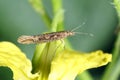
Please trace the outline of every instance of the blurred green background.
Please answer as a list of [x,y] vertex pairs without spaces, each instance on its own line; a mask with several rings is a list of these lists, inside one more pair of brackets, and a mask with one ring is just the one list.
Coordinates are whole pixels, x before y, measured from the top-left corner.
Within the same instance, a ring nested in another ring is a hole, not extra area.
[[[70,30],[80,25],[84,22],[86,24],[76,32],[84,32],[91,33],[95,36],[93,37],[88,36],[90,35],[80,35],[78,34],[74,36],[69,38],[70,41],[74,49],[81,51],[88,52],[96,50],[101,49],[106,52],[111,52],[114,45],[115,37],[115,28],[116,30],[118,20],[117,19],[117,15],[113,4],[111,4],[112,2],[112,0],[63,0],[63,7],[65,11],[64,15],[65,15],[64,23],[65,29],[66,30]],[[14,43],[21,48],[22,51],[25,52],[28,58],[32,59],[33,53],[34,53],[35,45],[26,45],[18,44],[17,42],[17,38],[21,35],[33,35],[40,34],[44,32],[47,32],[48,30],[40,15],[34,10],[28,0],[0,0],[0,41],[10,41]],[[11,72],[12,73],[11,71],[7,69],[2,67],[1,69],[0,67],[0,80],[12,80],[9,77],[13,77],[7,73]],[[52,10],[52,6],[50,0],[43,0],[43,2],[48,13],[51,18],[53,18]],[[92,69],[91,72],[96,78],[99,77],[104,69],[104,67],[100,67],[102,68]],[[7,77],[8,74],[8,78]]]

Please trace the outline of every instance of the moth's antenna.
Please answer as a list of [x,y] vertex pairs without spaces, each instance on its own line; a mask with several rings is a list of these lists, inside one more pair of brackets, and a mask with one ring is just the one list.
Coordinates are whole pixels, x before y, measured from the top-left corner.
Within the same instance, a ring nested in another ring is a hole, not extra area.
[[71,30],[72,32],[82,27],[84,27],[82,26],[86,24],[85,23],[84,21],[81,25]]
[[81,32],[76,32],[74,31],[80,28],[84,26],[82,25],[85,25],[85,23],[84,21],[81,25],[71,30],[71,32],[73,32],[77,34],[81,34],[88,35],[92,37],[95,36],[91,33]]
[[80,34],[88,35],[92,37],[95,36],[91,33],[87,33],[81,32],[75,32],[73,33]]

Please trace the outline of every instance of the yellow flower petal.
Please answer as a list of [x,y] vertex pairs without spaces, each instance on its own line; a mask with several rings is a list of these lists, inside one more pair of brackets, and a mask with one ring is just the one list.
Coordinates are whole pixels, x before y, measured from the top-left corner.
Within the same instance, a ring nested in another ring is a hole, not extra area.
[[62,53],[58,55],[55,58],[52,62],[51,67],[51,71],[49,77],[49,79],[47,80],[74,80],[77,75],[78,74],[83,72],[84,70],[97,67],[105,65],[109,62],[111,61],[112,57],[112,55],[110,54],[105,53],[107,54],[105,54],[101,51],[92,52],[89,54],[80,53],[73,51],[66,51],[68,50],[65,51]]
[[13,76],[14,80],[34,80],[32,79],[36,77],[36,75],[32,75],[31,72],[32,66],[30,60],[28,59],[27,58],[23,52],[21,52],[19,48],[18,48],[13,44],[9,42],[0,42],[0,66],[6,66],[10,68],[13,72]]

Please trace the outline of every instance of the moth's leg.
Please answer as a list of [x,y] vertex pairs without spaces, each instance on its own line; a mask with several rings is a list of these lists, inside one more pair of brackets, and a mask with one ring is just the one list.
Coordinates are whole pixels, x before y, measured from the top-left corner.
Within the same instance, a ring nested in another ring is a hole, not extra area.
[[[54,53],[54,57],[56,54],[57,49],[61,46],[59,45],[62,45],[64,43],[63,39],[59,40],[62,42],[57,46],[56,47]],[[65,49],[65,45],[64,44],[63,51]]]
[[62,45],[63,43],[64,45],[63,50],[65,50],[65,43],[63,39],[60,40]]

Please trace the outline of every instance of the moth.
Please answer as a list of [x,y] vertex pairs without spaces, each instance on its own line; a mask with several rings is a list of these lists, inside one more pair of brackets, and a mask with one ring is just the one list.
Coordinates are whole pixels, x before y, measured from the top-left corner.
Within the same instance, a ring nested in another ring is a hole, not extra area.
[[[81,34],[87,34],[89,33],[85,33],[75,32],[73,31],[77,29],[81,26],[77,27],[70,31],[61,31],[48,33],[37,35],[30,36],[24,35],[20,36],[18,39],[18,43],[24,44],[28,44],[41,43],[45,43],[58,40],[61,40],[69,36],[72,36],[76,34],[76,33]],[[92,36],[92,34],[89,35]],[[83,24],[82,23],[82,25],[83,25]]]

